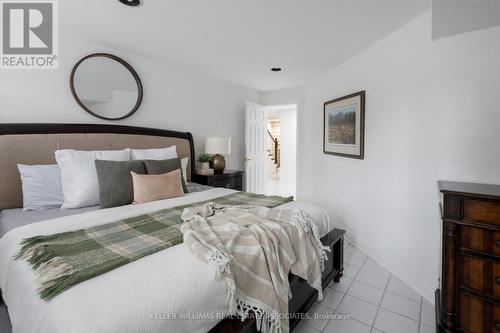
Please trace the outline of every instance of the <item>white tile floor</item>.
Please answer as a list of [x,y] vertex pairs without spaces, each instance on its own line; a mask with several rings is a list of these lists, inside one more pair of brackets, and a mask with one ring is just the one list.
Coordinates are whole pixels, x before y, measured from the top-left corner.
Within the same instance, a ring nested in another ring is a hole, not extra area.
[[305,320],[298,325],[294,332],[299,333],[426,333],[435,332],[435,322],[434,307],[420,295],[352,245],[347,244],[345,250],[344,276],[339,283],[331,283],[325,291],[323,300],[315,303],[309,312],[311,319]]

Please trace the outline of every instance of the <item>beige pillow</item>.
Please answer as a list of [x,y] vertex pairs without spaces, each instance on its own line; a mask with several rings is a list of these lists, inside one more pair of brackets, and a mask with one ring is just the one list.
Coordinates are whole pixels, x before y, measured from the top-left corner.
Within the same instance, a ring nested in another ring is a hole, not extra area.
[[131,173],[133,181],[134,197],[134,204],[139,204],[159,200],[184,196],[181,178],[181,169],[177,169],[168,173],[157,175],[143,175],[132,172]]

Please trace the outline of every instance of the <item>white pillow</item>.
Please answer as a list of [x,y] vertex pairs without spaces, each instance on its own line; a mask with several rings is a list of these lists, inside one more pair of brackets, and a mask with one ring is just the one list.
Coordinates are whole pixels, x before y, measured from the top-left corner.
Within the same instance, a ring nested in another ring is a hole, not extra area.
[[187,173],[187,168],[189,160],[189,158],[187,157],[182,159],[181,160],[181,168],[183,176],[184,179],[186,183],[188,182]]
[[131,149],[131,160],[164,160],[174,158],[178,157],[177,156],[176,146],[174,145],[167,148],[155,149]]
[[95,160],[125,161],[130,160],[130,149],[122,150],[98,151],[57,150],[55,154],[56,159],[61,171],[62,186],[64,195],[64,202],[61,209],[71,209],[92,206],[99,204],[99,188],[95,164]]
[[23,211],[36,210],[41,210],[60,207],[63,204],[64,198],[62,189],[60,168],[56,165],[26,165],[18,164],[18,169],[20,173],[22,183],[23,199]]

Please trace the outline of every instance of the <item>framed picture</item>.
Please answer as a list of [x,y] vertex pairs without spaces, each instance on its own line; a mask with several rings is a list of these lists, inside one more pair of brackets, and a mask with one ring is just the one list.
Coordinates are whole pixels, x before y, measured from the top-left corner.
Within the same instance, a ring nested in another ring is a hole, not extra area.
[[364,135],[365,113],[365,91],[361,91],[356,93],[332,100],[324,103],[324,136],[323,149],[325,154],[337,155],[340,156],[360,159],[364,159]]

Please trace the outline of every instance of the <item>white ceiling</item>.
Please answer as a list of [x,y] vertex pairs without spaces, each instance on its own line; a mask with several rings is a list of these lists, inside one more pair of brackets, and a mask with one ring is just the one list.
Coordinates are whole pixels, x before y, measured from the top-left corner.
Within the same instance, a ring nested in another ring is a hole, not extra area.
[[[142,56],[183,66],[260,91],[268,91],[296,86],[340,64],[398,28],[430,9],[430,0],[175,0],[143,0],[143,5],[135,8],[124,6],[117,0],[72,0],[59,2],[61,29],[63,40],[73,33],[81,38],[102,44],[114,49],[135,53]],[[282,67],[283,71],[279,73],[270,72],[270,67]]]

